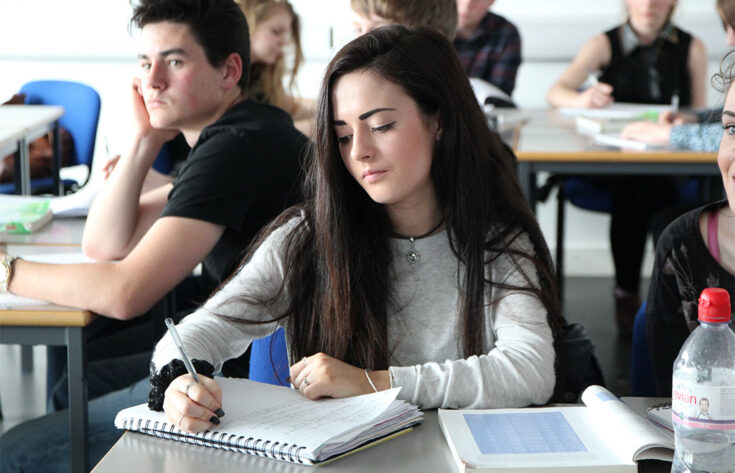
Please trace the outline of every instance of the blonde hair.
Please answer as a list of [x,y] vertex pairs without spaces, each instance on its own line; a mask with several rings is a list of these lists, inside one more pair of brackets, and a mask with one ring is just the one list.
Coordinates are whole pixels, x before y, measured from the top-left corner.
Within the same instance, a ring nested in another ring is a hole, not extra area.
[[351,8],[360,15],[367,17],[374,15],[387,20],[392,23],[399,24],[409,27],[427,27],[435,29],[444,34],[450,41],[454,39],[457,30],[458,14],[455,0],[425,0],[421,1],[411,0],[351,0]]
[[[293,7],[288,0],[236,0],[246,17],[252,35],[259,25],[280,11],[287,11],[292,16],[291,29],[292,63],[290,69],[287,70],[285,57],[282,53],[274,64],[255,63],[251,64],[251,77],[248,89],[248,96],[253,97],[262,102],[282,108],[290,113],[294,113],[295,102],[288,99],[295,94],[296,87],[295,83],[298,70],[303,62],[303,55],[300,39],[300,20]],[[287,86],[284,87],[284,75],[289,75]]]

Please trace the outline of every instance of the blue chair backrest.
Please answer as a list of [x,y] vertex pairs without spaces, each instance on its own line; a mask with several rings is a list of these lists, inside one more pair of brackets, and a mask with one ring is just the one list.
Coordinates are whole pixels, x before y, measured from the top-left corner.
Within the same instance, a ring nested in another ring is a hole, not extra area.
[[72,136],[74,146],[71,160],[72,164],[86,164],[91,170],[101,103],[99,95],[94,89],[86,85],[76,82],[53,80],[32,81],[22,86],[19,92],[26,95],[26,104],[59,105],[64,107],[65,111],[59,122]]
[[287,379],[289,376],[289,370],[290,366],[288,360],[284,328],[280,327],[274,333],[267,337],[253,341],[251,347],[251,351],[249,379],[260,382],[285,386],[289,386]]
[[647,343],[646,332],[646,302],[644,301],[636,315],[634,323],[632,341],[631,372],[631,396],[653,397],[657,396],[657,391],[654,374]]

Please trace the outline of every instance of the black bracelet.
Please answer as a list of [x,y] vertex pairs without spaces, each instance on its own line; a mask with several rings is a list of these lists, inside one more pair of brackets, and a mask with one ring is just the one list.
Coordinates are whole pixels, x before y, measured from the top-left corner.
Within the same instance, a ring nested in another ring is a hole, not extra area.
[[[151,410],[158,411],[162,411],[165,392],[168,387],[173,380],[182,375],[188,373],[182,360],[174,359],[170,362],[161,368],[158,373],[153,372],[150,377],[151,389],[149,393],[148,406]],[[212,378],[214,371],[214,366],[210,363],[204,360],[194,359],[192,363],[197,373]]]

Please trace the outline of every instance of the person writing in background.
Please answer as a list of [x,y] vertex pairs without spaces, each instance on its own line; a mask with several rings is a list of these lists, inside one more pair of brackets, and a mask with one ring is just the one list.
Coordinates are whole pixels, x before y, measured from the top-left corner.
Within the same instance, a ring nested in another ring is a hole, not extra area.
[[[720,120],[722,108],[705,109],[694,112],[666,111],[660,114],[658,122],[640,121],[629,124],[620,132],[623,138],[654,144],[668,144],[678,147],[702,151],[717,151],[721,139],[722,131]],[[735,49],[735,0],[717,0],[716,8],[726,34],[726,43],[728,47]]]
[[[547,93],[547,100],[551,105],[559,107],[598,108],[608,105],[614,101],[623,102],[668,104],[674,95],[678,96],[679,104],[683,106],[704,107],[706,99],[706,79],[707,59],[706,50],[702,41],[677,27],[670,21],[677,0],[625,0],[628,16],[627,22],[589,40],[578,53],[572,63]],[[598,70],[602,72],[587,89],[579,90]]]
[[[286,0],[238,0],[250,27],[251,75],[250,84],[247,90],[247,96],[261,102],[278,107],[286,111],[292,116],[297,128],[306,134],[310,135],[313,112],[313,101],[298,98],[294,93],[296,78],[303,59],[300,34],[300,21],[291,4]],[[287,68],[284,50],[287,46],[291,48],[290,64]],[[288,84],[284,88],[284,81]]]
[[171,421],[188,432],[207,429],[221,404],[221,393],[212,377],[228,358],[237,357],[253,341],[284,325],[291,359],[291,382],[309,398],[352,396],[396,386],[402,387],[399,397],[422,407],[507,407],[547,403],[555,384],[553,341],[562,323],[549,253],[535,218],[526,203],[514,173],[513,160],[487,124],[449,40],[434,30],[393,25],[376,29],[348,43],[328,65],[317,105],[315,150],[308,173],[306,202],[283,213],[252,247],[239,271],[203,306],[176,326],[188,354],[199,366],[201,385],[193,385],[170,334],[161,339],[153,355],[155,373],[149,406],[164,410]]
[[735,90],[732,85],[735,78],[735,53],[730,52],[725,58],[720,73],[715,76],[715,81],[726,94],[724,107],[720,117],[720,140],[717,159],[726,199],[711,203],[681,215],[666,228],[658,241],[646,308],[646,335],[658,392],[660,396],[670,395],[672,388],[672,367],[681,347],[689,335],[699,324],[697,316],[698,298],[702,290],[708,287],[722,287],[735,295]]
[[[678,101],[683,106],[703,107],[705,100],[705,77],[707,66],[707,56],[703,43],[677,27],[670,21],[676,4],[676,0],[624,0],[628,13],[627,22],[593,38],[585,44],[569,67],[549,90],[547,98],[550,104],[561,107],[599,108],[608,105],[614,101],[653,104],[667,104]],[[648,233],[654,216],[663,210],[678,203],[678,179],[668,176],[640,176],[623,174],[616,176],[581,176],[585,181],[611,195],[610,242],[615,270],[616,286],[614,290],[615,318],[619,335],[624,339],[631,339],[634,316],[640,306],[641,267]],[[593,71],[601,71],[601,75],[587,90],[578,90]]]
[[[104,350],[110,371],[101,373],[99,385],[90,365],[89,399],[147,378],[154,339],[150,329],[142,334],[126,332],[128,320],[138,318],[201,263],[205,282],[198,300],[203,300],[236,269],[245,247],[267,222],[301,198],[301,152],[309,141],[294,128],[290,116],[282,110],[243,97],[248,86],[249,42],[247,22],[234,0],[142,0],[134,4],[132,23],[140,28],[139,75],[131,87],[136,127],[131,151],[122,157],[92,206],[84,232],[83,250],[94,258],[115,261],[72,265],[49,265],[14,259],[1,252],[0,276],[10,292],[63,305],[88,309],[105,316],[93,324],[112,322],[109,336],[89,341]],[[12,428],[0,440],[0,463],[3,471],[63,471],[69,466],[69,412],[60,411]],[[111,429],[117,400],[144,402],[148,390],[122,389],[89,402],[90,464],[95,464],[121,434]],[[181,131],[193,149],[175,182],[141,195],[139,189],[161,145],[177,131]],[[118,351],[139,343],[143,355],[132,367],[113,358]],[[247,365],[232,367],[232,374],[247,375]]]
[[514,89],[517,72],[522,60],[521,55],[521,38],[517,28],[509,21],[503,17],[488,11],[493,4],[495,0],[457,0],[458,20],[457,35],[453,42],[461,63],[468,77],[481,79],[497,87],[510,97]]

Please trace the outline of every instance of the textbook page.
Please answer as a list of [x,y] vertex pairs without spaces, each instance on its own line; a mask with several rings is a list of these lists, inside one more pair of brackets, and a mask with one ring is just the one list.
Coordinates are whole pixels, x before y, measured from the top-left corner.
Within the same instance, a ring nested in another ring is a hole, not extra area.
[[[404,402],[395,400],[400,389],[396,388],[360,396],[338,399],[309,400],[296,390],[242,379],[221,378],[216,379],[223,392],[223,409],[227,414],[221,418],[221,424],[211,431],[217,436],[221,435],[261,439],[265,441],[293,444],[305,447],[306,451],[305,457],[317,460],[330,457],[341,446],[346,446],[340,441],[348,437],[347,433],[364,433],[360,438],[375,438],[368,433],[381,432],[381,422],[395,417],[396,412],[393,408],[396,404],[406,406]],[[114,424],[119,428],[125,428],[124,420],[137,419],[149,420],[160,425],[168,423],[165,427],[153,427],[149,430],[168,430],[180,437],[188,435],[177,428],[171,427],[164,413],[149,410],[146,403],[119,411]],[[416,422],[418,409],[410,409],[411,414],[397,424],[408,426]],[[390,432],[397,430],[394,423]],[[126,428],[137,430],[133,425]],[[364,442],[358,440],[356,446]]]
[[76,192],[71,194],[57,197],[52,197],[50,205],[55,217],[87,217],[89,209],[101,185],[101,179],[91,179],[88,183]]
[[504,471],[516,473],[536,472],[541,473],[590,473],[637,473],[637,466],[629,455],[617,448],[601,435],[601,428],[592,421],[587,407],[580,406],[535,408],[472,410],[449,410],[439,409],[438,416],[440,425],[460,472],[495,472]]
[[653,424],[647,419],[639,415],[614,395],[604,388],[594,385],[587,388],[582,395],[582,401],[588,408],[592,416],[598,421],[598,425],[604,426],[601,430],[606,433],[611,442],[616,444],[619,448],[624,449],[627,455],[634,460],[651,459],[673,461],[674,437],[673,432],[664,431]]
[[594,139],[595,143],[603,145],[626,149],[643,150],[653,148],[660,148],[665,147],[661,145],[645,143],[645,142],[622,138],[621,133],[619,132],[612,132],[610,133],[601,133],[594,135]]
[[651,104],[643,104],[616,102],[602,108],[576,108],[562,107],[558,109],[560,114],[564,116],[582,116],[594,118],[621,119],[632,120],[657,119],[659,113],[673,109],[671,105]]

